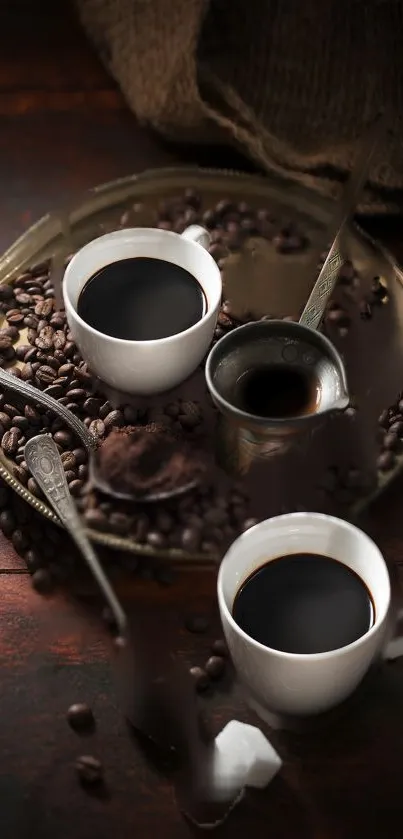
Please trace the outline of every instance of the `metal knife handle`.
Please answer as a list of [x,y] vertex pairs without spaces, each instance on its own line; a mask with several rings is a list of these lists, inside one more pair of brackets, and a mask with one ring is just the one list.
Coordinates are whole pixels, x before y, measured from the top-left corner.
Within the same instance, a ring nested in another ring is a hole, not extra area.
[[20,394],[25,397],[30,401],[34,402],[52,411],[68,425],[76,434],[81,440],[87,451],[95,450],[97,446],[97,442],[95,438],[75,415],[55,399],[9,373],[5,370],[0,368],[0,385],[15,393]]
[[69,491],[62,462],[56,445],[50,435],[39,435],[28,440],[25,446],[25,458],[28,468],[61,521],[80,551],[98,584],[112,612],[119,630],[122,635],[126,634],[127,624],[126,616],[102,568],[93,548],[86,535],[82,524]]
[[300,318],[300,324],[316,329],[320,324],[329,298],[335,286],[338,274],[343,262],[337,243],[343,229],[356,207],[360,193],[366,181],[373,157],[382,135],[386,127],[386,114],[380,112],[375,119],[363,139],[359,153],[349,178],[343,190],[341,198],[337,203],[334,215],[330,227],[323,231],[322,237],[316,248],[308,269],[313,275],[320,255],[325,249],[328,242],[332,242],[331,249],[315,283]]

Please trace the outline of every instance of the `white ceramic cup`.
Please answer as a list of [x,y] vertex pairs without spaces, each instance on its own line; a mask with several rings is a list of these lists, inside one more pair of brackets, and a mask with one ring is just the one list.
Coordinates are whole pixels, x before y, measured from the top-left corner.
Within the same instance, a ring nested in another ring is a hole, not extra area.
[[[221,276],[218,266],[206,249],[209,241],[208,232],[194,224],[181,235],[159,229],[137,228],[122,230],[102,236],[90,242],[75,254],[66,269],[63,282],[63,295],[68,323],[75,342],[94,373],[105,382],[118,390],[133,394],[153,394],[171,389],[187,378],[197,367],[207,352],[213,336],[222,294]],[[200,283],[206,298],[206,310],[201,320],[182,332],[162,339],[146,341],[123,340],[103,334],[90,326],[76,313],[79,296],[86,282],[101,268],[116,261],[134,257],[148,257],[157,258],[180,266],[189,271]]]
[[[218,601],[224,632],[239,679],[246,689],[246,697],[261,716],[266,711],[294,715],[305,715],[323,712],[345,699],[358,685],[383,646],[390,603],[390,581],[386,563],[374,542],[360,530],[347,522],[329,516],[313,513],[295,513],[272,518],[253,527],[238,538],[231,546],[221,564],[218,577]],[[375,609],[375,622],[361,638],[339,649],[317,654],[291,654],[269,648],[252,639],[237,625],[232,616],[232,607],[238,590],[251,573],[269,561],[281,556],[301,552],[312,552],[336,559],[352,569],[361,577],[371,594]]]

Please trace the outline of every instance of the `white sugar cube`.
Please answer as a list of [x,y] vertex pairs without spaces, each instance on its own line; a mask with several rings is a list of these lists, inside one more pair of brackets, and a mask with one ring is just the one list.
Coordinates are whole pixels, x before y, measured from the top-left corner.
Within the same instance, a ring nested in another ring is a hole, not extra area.
[[234,795],[245,787],[265,788],[282,767],[281,759],[273,747],[260,730],[253,726],[232,719],[225,727],[216,738],[213,756],[213,786],[218,798]]

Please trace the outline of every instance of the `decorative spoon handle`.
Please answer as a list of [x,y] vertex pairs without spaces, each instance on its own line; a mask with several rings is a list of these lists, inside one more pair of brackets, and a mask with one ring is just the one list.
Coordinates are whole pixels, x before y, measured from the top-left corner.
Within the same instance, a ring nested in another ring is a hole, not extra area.
[[[300,324],[314,329],[318,328],[323,317],[327,302],[335,286],[339,271],[344,261],[338,249],[338,239],[346,223],[355,210],[360,193],[367,179],[370,166],[381,136],[385,128],[385,114],[379,114],[364,137],[358,157],[338,203],[329,229],[324,232],[327,242],[321,242],[319,249],[320,253],[324,250],[328,241],[332,241],[332,245],[325,262],[314,285],[300,318]],[[315,265],[319,255],[315,248]]]
[[97,446],[97,441],[84,425],[74,414],[52,397],[32,386],[6,371],[0,368],[0,387],[3,386],[9,390],[26,397],[27,399],[53,411],[58,417],[65,421],[68,426],[74,431],[81,440],[87,451],[95,450]]
[[50,435],[39,435],[28,440],[25,446],[25,457],[28,468],[34,477],[49,502],[77,546],[88,565],[102,592],[112,612],[121,635],[126,635],[127,623],[125,614],[114,592],[86,535],[82,524],[69,491],[62,462],[56,445]]

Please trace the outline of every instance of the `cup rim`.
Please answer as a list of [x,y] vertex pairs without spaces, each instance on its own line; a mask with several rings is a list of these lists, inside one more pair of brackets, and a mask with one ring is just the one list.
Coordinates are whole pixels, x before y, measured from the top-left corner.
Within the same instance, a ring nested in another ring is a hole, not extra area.
[[[259,522],[235,540],[226,553],[220,565],[217,580],[217,596],[220,610],[224,613],[226,620],[236,634],[255,649],[280,659],[299,662],[306,661],[319,661],[339,656],[344,653],[359,648],[381,628],[385,621],[389,611],[391,596],[390,576],[384,557],[377,545],[364,531],[352,524],[340,518],[320,513],[299,512],[280,515]],[[298,521],[306,518],[328,522],[347,531],[356,531],[359,535],[377,554],[386,576],[387,588],[387,604],[383,614],[378,618],[375,612],[375,621],[365,633],[353,642],[335,649],[318,653],[292,653],[269,647],[255,640],[242,629],[235,621],[226,603],[223,591],[223,579],[226,572],[225,564],[229,553],[235,544],[244,537],[257,531],[269,522],[275,523],[293,520]]]
[[[101,332],[93,327],[80,317],[76,308],[71,301],[68,289],[69,278],[75,263],[85,249],[90,249],[96,243],[110,239],[111,241],[122,239],[130,240],[131,236],[126,234],[148,233],[155,234],[165,237],[175,237],[181,239],[181,235],[172,231],[161,230],[157,228],[141,228],[128,228],[106,234],[91,240],[76,252],[68,264],[63,275],[62,287],[65,309],[69,311],[79,325],[95,337],[106,339],[113,344],[121,346],[133,347],[156,346],[173,342],[180,337],[191,335],[214,314],[221,301],[222,289],[221,273],[215,261],[209,252],[198,243],[189,239],[185,240],[191,245],[199,249],[209,257],[220,279],[217,289],[210,307],[206,299],[206,310],[202,317],[193,325],[182,331],[163,338],[140,341],[120,338]],[[121,260],[112,260],[116,262]]]

